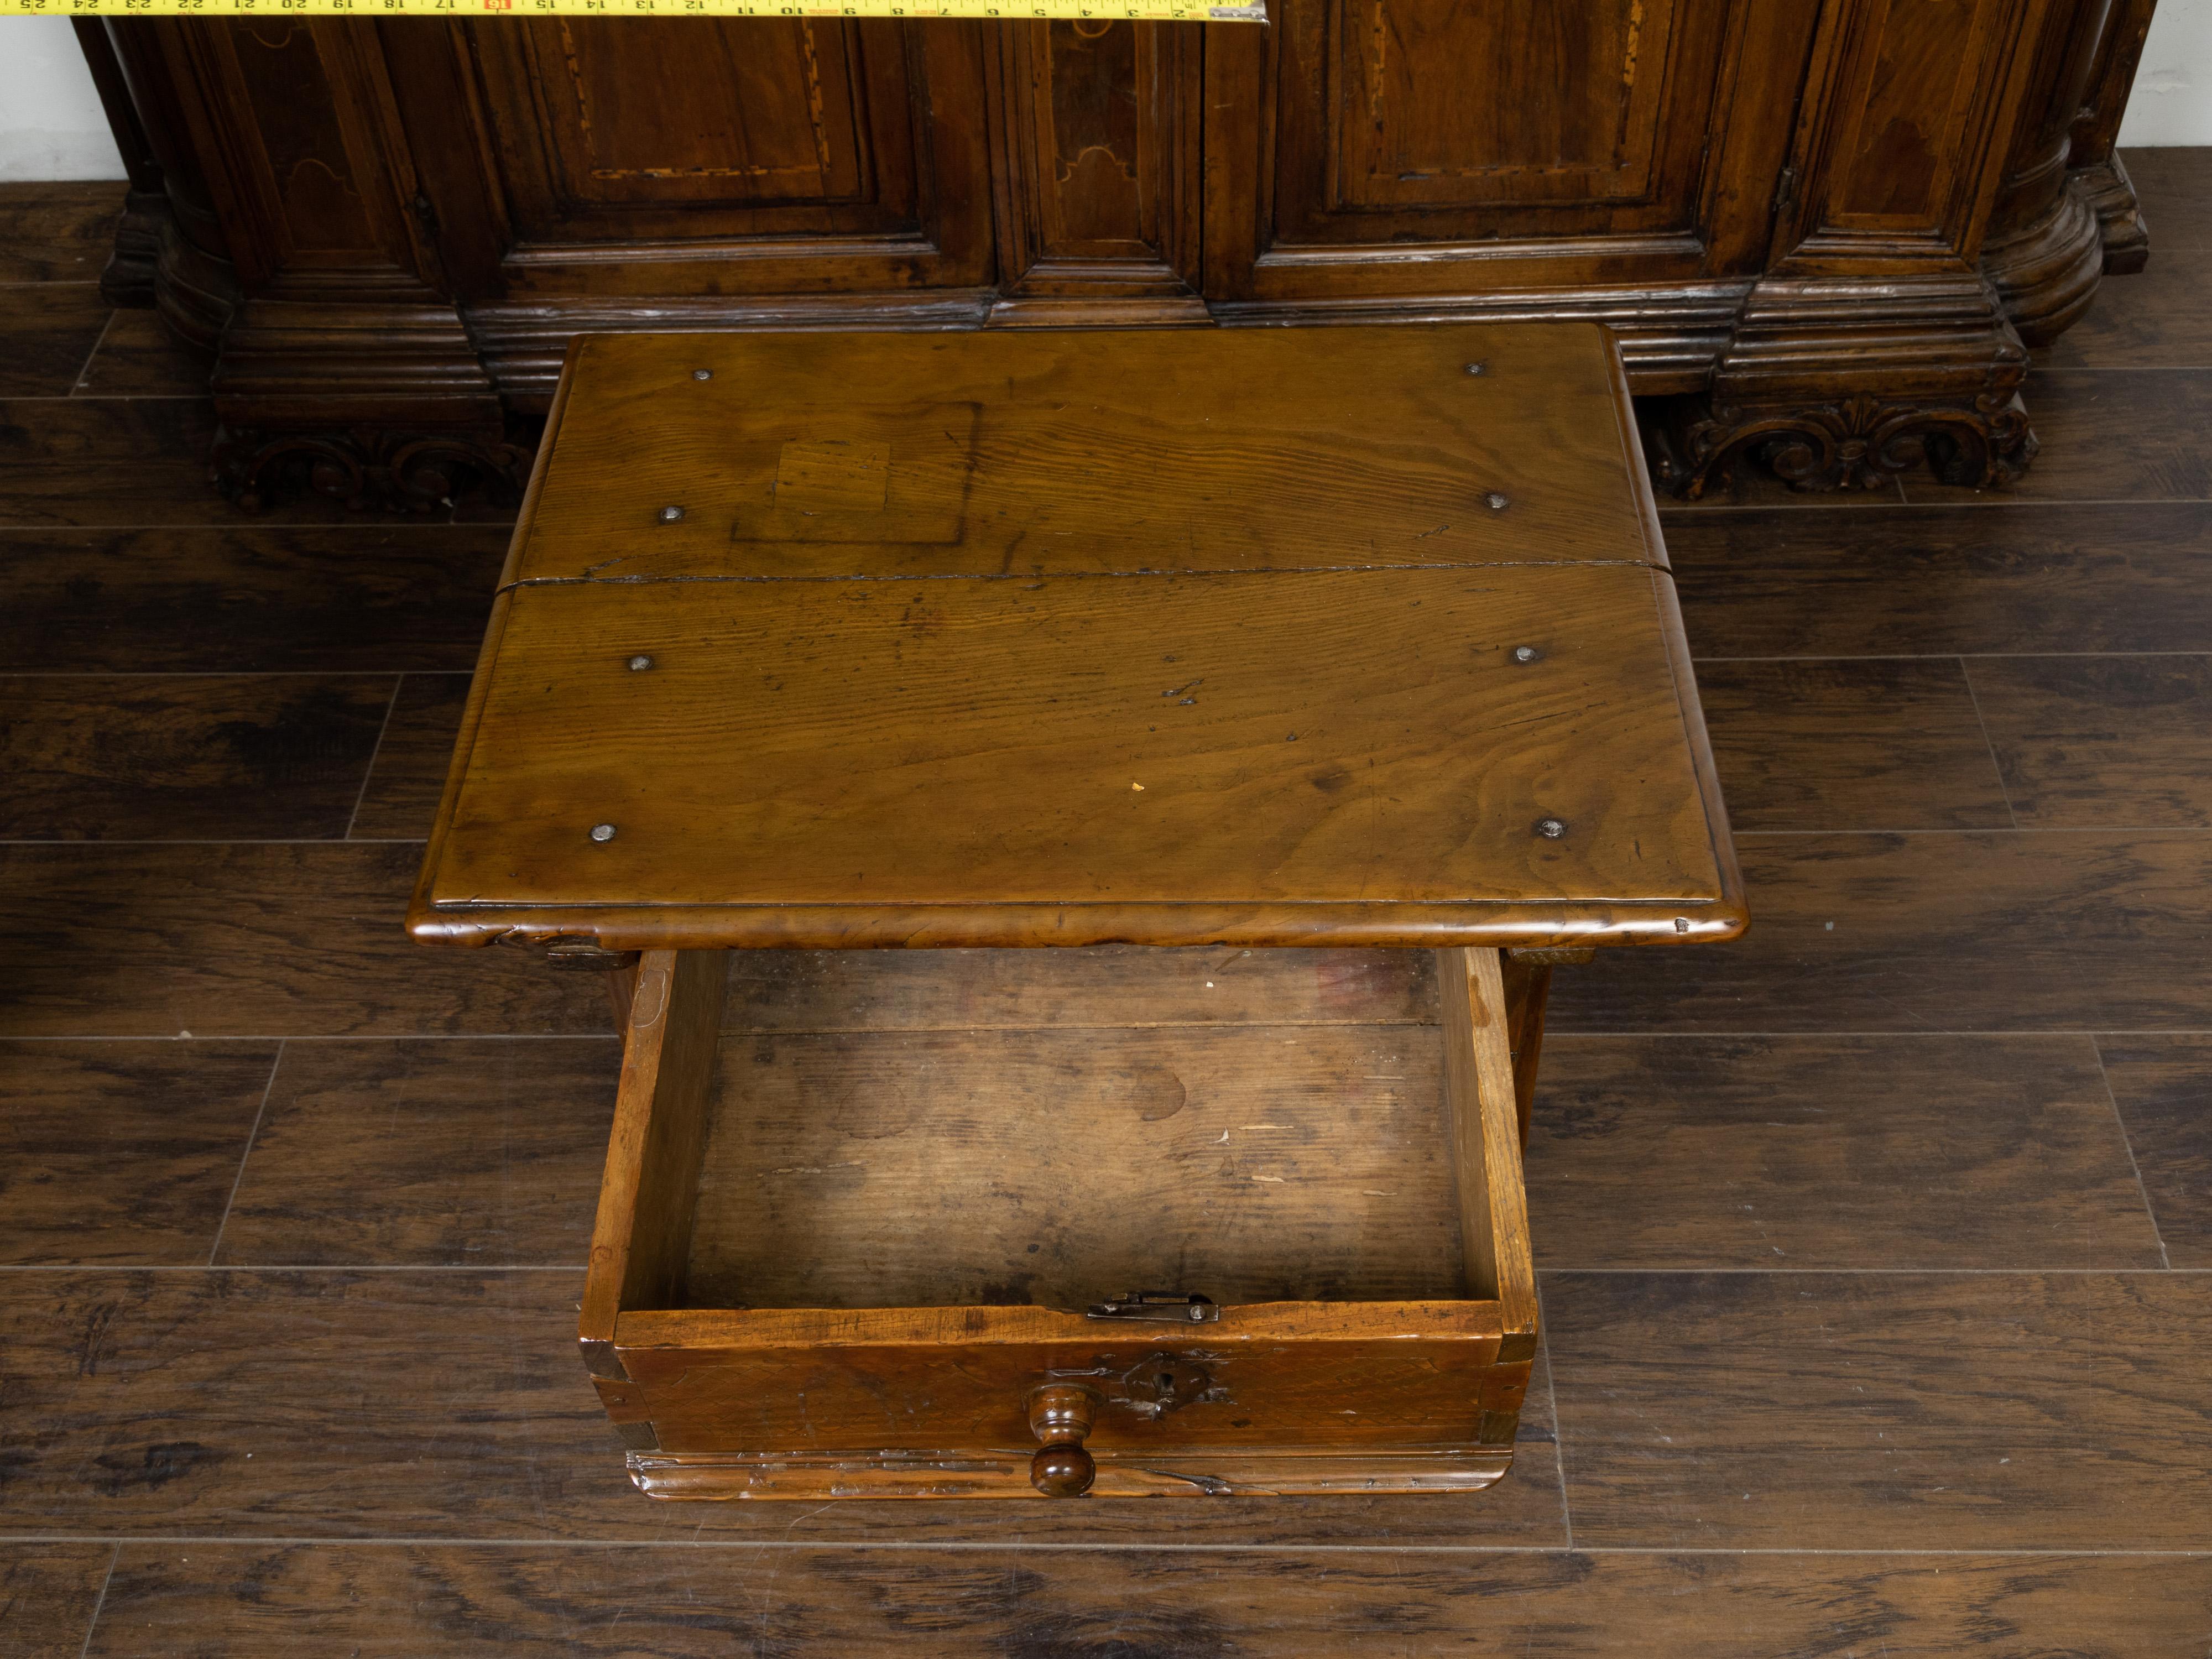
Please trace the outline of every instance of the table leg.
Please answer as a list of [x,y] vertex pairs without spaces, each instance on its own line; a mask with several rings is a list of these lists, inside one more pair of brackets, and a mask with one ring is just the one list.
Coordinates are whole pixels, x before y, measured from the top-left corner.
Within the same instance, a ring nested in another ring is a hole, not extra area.
[[1544,1024],[1552,969],[1548,963],[1528,963],[1508,953],[1504,963],[1503,976],[1519,1135],[1525,1152],[1530,1128],[1534,1094],[1544,1032]]
[[629,963],[605,969],[605,981],[617,1031],[626,1031],[629,1024],[640,969],[635,957]]
[[[1501,951],[1492,948],[1453,947],[1437,951],[1445,1102],[1452,1139],[1470,1293],[1500,1304],[1504,1330],[1498,1360],[1518,1364],[1534,1358],[1538,1318],[1525,1199],[1514,1120],[1516,1088],[1508,1048],[1510,1025]],[[1514,1424],[1509,1416],[1492,1428],[1510,1444]]]
[[1502,970],[1520,1137],[1525,1151],[1530,1127],[1534,1097],[1544,1035],[1546,1013],[1553,967],[1589,962],[1595,952],[1589,948],[1506,951],[1504,954]]
[[592,939],[558,939],[545,945],[545,959],[554,967],[573,970],[595,971],[603,974],[617,1034],[628,1030],[636,988],[640,955],[638,951],[611,951],[600,948]]

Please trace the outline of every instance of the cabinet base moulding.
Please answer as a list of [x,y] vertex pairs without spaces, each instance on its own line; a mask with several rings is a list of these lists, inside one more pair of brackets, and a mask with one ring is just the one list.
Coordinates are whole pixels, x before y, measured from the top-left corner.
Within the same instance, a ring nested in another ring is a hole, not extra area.
[[1797,490],[1881,489],[1924,465],[1944,484],[1976,489],[2000,488],[2019,477],[2036,454],[2038,444],[2018,396],[1984,396],[1960,404],[1891,402],[1864,392],[1809,407],[1745,407],[1682,398],[1646,422],[1646,437],[1655,477],[1680,497],[1695,501],[1716,482],[1725,486],[1739,461],[1748,456]]
[[222,494],[249,512],[307,489],[337,501],[349,510],[427,514],[447,507],[464,493],[480,492],[502,505],[519,501],[532,465],[535,447],[519,432],[497,439],[477,433],[432,432],[363,425],[333,430],[272,432],[228,426],[217,433],[210,463],[212,482]]

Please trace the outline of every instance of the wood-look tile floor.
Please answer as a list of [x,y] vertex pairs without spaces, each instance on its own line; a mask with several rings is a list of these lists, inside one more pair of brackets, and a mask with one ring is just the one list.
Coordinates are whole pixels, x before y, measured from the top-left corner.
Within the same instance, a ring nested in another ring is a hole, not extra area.
[[[1559,977],[1528,1168],[1547,1337],[1515,1474],[1480,1498],[1011,1505],[655,1506],[634,1492],[573,1349],[574,1311],[617,1058],[596,984],[506,954],[422,951],[398,927],[506,535],[499,524],[351,520],[314,501],[244,520],[204,490],[205,366],[96,293],[115,187],[0,189],[0,1655],[1005,1654],[1127,1659],[1222,1654],[2200,1656],[2212,1650],[2212,293],[2202,283],[2212,150],[2141,155],[2155,254],[2038,363],[2027,393],[2045,451],[2019,489],[1974,496],[1917,477],[1867,498],[1797,498],[1761,484],[1665,519],[1758,923],[1738,946],[1622,954]],[[783,1030],[823,1030],[848,1008],[989,1026],[1001,989],[891,952],[740,975],[736,1006]],[[1332,978],[1290,1012],[1227,978],[1205,1018],[1419,1024],[1421,984]]]

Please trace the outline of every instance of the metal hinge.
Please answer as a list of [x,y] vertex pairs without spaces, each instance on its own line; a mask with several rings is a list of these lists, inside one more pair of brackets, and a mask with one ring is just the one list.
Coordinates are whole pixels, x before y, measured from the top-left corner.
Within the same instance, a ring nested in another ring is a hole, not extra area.
[[1796,204],[1798,173],[1794,167],[1785,167],[1780,173],[1771,209],[1772,216],[1778,219],[1787,213]]
[[1220,1309],[1204,1295],[1146,1291],[1127,1295],[1089,1307],[1087,1312],[1090,1318],[1149,1321],[1182,1323],[1213,1322],[1218,1320]]

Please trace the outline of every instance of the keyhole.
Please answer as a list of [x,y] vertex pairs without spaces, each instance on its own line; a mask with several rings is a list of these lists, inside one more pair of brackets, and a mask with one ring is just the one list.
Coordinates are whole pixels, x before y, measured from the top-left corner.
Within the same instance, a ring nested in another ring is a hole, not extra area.
[[1172,1375],[1169,1373],[1161,1373],[1158,1379],[1158,1386],[1162,1392],[1165,1393],[1173,1391],[1174,1381]]

